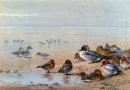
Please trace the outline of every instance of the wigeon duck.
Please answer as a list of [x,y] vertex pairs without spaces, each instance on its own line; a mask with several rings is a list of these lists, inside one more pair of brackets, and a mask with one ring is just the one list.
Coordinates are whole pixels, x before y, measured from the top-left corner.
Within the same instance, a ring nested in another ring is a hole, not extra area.
[[73,68],[72,62],[68,59],[67,59],[60,69],[57,71],[60,73],[68,74]]
[[100,70],[98,69],[95,70],[95,71],[89,74],[82,73],[82,77],[81,80],[85,81],[89,81],[102,80],[103,78],[103,76]]
[[42,65],[36,67],[39,68],[41,68],[47,71],[45,72],[48,73],[51,71],[48,71],[54,69],[55,65],[55,63],[53,59],[51,59],[46,63]]
[[100,66],[107,74],[111,75],[120,74],[118,73],[122,71],[120,70],[119,70],[115,64],[109,62],[109,61],[105,59],[103,60],[102,61],[102,65]]
[[100,54],[94,51],[90,51],[89,47],[86,45],[84,45],[80,48],[82,49],[78,51],[80,52],[75,54],[75,59],[79,59],[79,58],[83,60],[90,62],[88,63],[93,63],[98,62],[105,58],[107,58],[107,57]]

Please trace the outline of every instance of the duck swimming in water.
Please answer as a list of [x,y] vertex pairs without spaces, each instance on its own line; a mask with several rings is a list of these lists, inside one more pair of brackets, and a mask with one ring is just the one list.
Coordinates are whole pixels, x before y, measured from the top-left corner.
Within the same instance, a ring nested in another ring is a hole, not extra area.
[[33,49],[31,46],[27,46],[27,49],[22,51],[21,53],[25,58],[30,57],[31,57],[30,54],[31,56],[31,52],[28,50]]
[[55,63],[53,59],[51,59],[46,63],[42,65],[36,67],[39,68],[41,68],[47,71],[46,72],[46,73],[50,73],[50,71],[48,71],[54,69],[55,65]]
[[84,45],[80,48],[82,49],[78,51],[80,52],[75,54],[75,59],[81,59],[85,61],[88,61],[89,63],[93,63],[101,61],[103,59],[107,58],[107,57],[100,54],[94,51],[90,51],[89,47],[86,45]]
[[13,52],[11,53],[17,56],[17,57],[21,57],[22,56],[23,48],[21,46],[18,51]]
[[44,58],[48,57],[50,55],[46,53],[44,53],[39,52],[35,55],[40,56]]
[[72,62],[68,59],[67,59],[60,69],[57,71],[60,73],[68,74],[73,68]]

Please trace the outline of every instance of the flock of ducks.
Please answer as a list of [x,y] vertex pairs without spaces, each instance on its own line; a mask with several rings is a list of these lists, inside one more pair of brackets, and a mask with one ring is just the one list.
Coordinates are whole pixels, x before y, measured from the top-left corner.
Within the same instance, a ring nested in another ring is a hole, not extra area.
[[[106,46],[103,48],[102,46],[98,46],[95,51],[90,50],[89,46],[87,45],[83,45],[79,51],[77,52],[79,53],[75,53],[75,59],[77,59],[82,61],[86,61],[90,64],[95,64],[93,63],[101,62],[101,65],[99,67],[105,72],[107,77],[119,74],[124,70],[126,70],[130,68],[130,62],[129,64],[130,56],[130,49],[126,50],[123,50],[115,45],[109,46],[107,43]],[[81,72],[79,73],[81,77],[81,80],[87,81],[100,80],[104,79],[105,75],[103,75],[100,69],[95,69],[94,71],[89,74],[85,74],[85,72]],[[68,75],[71,70],[72,72],[73,66],[73,65],[71,61],[72,60],[67,59],[60,69],[59,68],[58,73],[65,73],[63,74]],[[41,68],[47,71],[46,72],[46,73],[50,73],[50,69],[51,70],[55,68],[55,63],[53,59],[50,59],[47,63],[39,66],[37,66],[37,68]]]
[[[74,59],[78,59],[80,61],[84,61],[88,62],[89,65],[96,63],[101,62],[101,65],[99,66],[106,74],[107,75],[103,75],[100,69],[96,69],[92,72],[88,74],[87,74],[84,72],[80,72],[79,75],[81,76],[81,80],[88,81],[96,80],[100,80],[104,79],[105,76],[111,76],[119,74],[124,70],[126,70],[130,68],[130,49],[126,50],[123,50],[115,45],[115,44],[111,46],[107,44],[106,43],[105,47],[101,46],[98,46],[95,51],[90,49],[88,45],[83,45],[80,50],[76,53]],[[69,74],[73,69],[74,66],[73,65],[70,59],[67,59],[59,69],[57,72],[60,73],[64,73],[65,75],[69,75]],[[10,53],[17,56],[17,57],[21,57],[22,56],[26,58],[27,57],[31,54],[30,51],[32,49],[34,49],[30,46],[26,46],[28,47],[25,49],[22,47],[19,48],[18,51],[17,51]],[[47,72],[45,73],[50,73],[50,70],[54,69],[56,64],[55,65],[55,61],[52,59],[50,59],[47,63],[40,65],[39,65],[35,68],[41,68]],[[37,55],[43,57],[47,57],[50,55],[46,53],[37,52],[36,56]]]

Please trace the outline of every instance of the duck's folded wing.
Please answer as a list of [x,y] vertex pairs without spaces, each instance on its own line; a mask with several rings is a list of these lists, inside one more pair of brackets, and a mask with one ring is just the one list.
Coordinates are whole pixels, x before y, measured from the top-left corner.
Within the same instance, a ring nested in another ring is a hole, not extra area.
[[63,72],[66,73],[70,72],[72,70],[73,66],[70,64],[68,64],[65,68],[64,66]]

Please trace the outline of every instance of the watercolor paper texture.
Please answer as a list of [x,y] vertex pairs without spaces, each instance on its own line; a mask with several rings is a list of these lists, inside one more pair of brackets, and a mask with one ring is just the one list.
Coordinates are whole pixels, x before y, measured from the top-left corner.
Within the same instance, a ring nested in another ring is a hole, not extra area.
[[[129,0],[0,0],[0,90],[33,90],[42,90],[46,89],[47,90],[55,88],[58,90],[69,90],[77,88],[77,90],[81,89],[86,90],[84,87],[88,84],[88,89],[96,90],[95,89],[99,90],[103,88],[106,89],[111,89],[128,90],[129,86],[128,84],[124,84],[124,86],[114,83],[120,80],[119,83],[125,82],[129,83],[129,70],[124,71],[126,76],[117,76],[110,78],[106,81],[102,80],[98,82],[94,82],[89,84],[84,83],[81,78],[78,74],[82,72],[86,72],[88,74],[92,72],[96,69],[100,69],[104,76],[105,72],[100,68],[101,62],[91,64],[90,65],[86,59],[84,62],[74,58],[76,53],[79,53],[82,46],[87,44],[91,50],[96,51],[97,46],[101,46],[105,47],[106,43],[110,45],[116,44],[116,46],[120,47],[122,51],[118,53],[124,53],[126,49],[128,51],[127,55],[125,52],[125,55],[129,58],[130,39],[129,35],[130,35],[130,2]],[[66,75],[62,73],[58,73],[59,69],[67,59],[70,59],[73,64],[73,69],[69,73],[70,75]],[[56,65],[54,69],[50,70],[51,73],[46,73],[45,69],[35,68],[38,66],[47,63],[50,59],[54,59]],[[108,87],[102,86],[102,83],[107,83]],[[37,54],[41,51],[42,55]],[[91,87],[96,83],[97,86]],[[119,57],[119,62],[122,57]],[[112,83],[112,87],[111,87],[110,82]],[[118,88],[115,86],[117,84]]]

